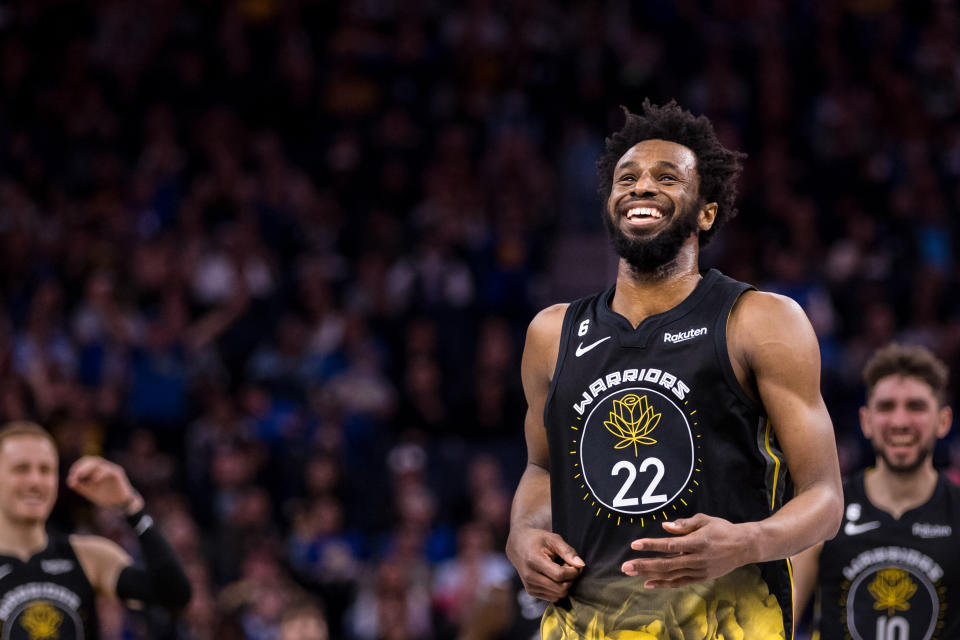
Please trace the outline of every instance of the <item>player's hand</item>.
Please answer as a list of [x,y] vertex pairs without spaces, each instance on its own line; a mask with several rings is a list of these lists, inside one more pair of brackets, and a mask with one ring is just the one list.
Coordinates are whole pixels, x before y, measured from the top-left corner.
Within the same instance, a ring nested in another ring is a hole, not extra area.
[[742,525],[733,524],[726,520],[697,513],[692,517],[663,523],[664,530],[676,537],[638,539],[631,543],[631,548],[638,551],[658,553],[662,555],[635,559],[624,562],[621,568],[626,575],[643,577],[645,587],[650,588],[676,587],[698,582],[724,575],[738,567],[749,563],[754,545],[752,538]]
[[527,592],[533,596],[551,602],[555,602],[566,595],[573,581],[580,573],[585,565],[574,549],[557,534],[542,529],[530,528],[512,529],[508,538],[506,551],[509,559],[516,568]]
[[98,456],[84,456],[75,462],[69,470],[66,481],[68,487],[77,492],[100,507],[127,507],[138,495],[131,485],[123,468]]

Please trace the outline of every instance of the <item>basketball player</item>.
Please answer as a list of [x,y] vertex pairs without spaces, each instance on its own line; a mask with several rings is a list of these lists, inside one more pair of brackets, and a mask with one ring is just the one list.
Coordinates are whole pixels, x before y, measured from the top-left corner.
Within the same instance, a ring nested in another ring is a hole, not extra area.
[[722,147],[706,117],[696,118],[672,102],[660,108],[645,101],[641,114],[627,113],[624,128],[610,137],[598,166],[606,224],[620,258],[615,286],[597,295],[542,310],[530,323],[522,360],[522,377],[529,408],[524,425],[529,459],[514,499],[507,551],[529,593],[550,602],[541,621],[542,638],[792,638],[792,589],[786,557],[835,534],[843,508],[833,427],[819,391],[819,350],[811,325],[800,308],[788,298],[756,291],[715,271],[699,272],[698,251],[734,212],[733,205],[741,155]]
[[12,422],[0,429],[0,637],[7,639],[86,639],[99,637],[94,595],[115,596],[124,599],[155,603],[174,608],[183,607],[190,599],[191,587],[174,553],[144,510],[143,498],[132,488],[122,468],[99,457],[83,457],[68,470],[67,485],[97,505],[122,509],[138,536],[146,568],[133,567],[130,556],[117,544],[100,536],[49,534],[44,526],[56,500],[58,487],[58,456],[53,439],[41,426],[26,422]]
[[893,344],[879,350],[864,367],[863,375],[867,391],[866,406],[860,409],[860,427],[876,453],[874,466],[847,479],[844,484],[845,518],[837,537],[815,546],[793,558],[798,613],[802,612],[814,588],[818,584],[814,622],[821,640],[848,638],[878,640],[943,640],[960,638],[960,555],[957,551],[953,527],[960,529],[960,490],[932,467],[932,456],[936,441],[949,433],[953,412],[945,402],[948,368],[925,348]]

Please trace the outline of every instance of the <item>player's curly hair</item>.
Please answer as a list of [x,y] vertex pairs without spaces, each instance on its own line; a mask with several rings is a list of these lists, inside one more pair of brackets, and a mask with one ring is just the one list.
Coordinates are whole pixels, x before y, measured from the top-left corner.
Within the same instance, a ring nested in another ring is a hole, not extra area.
[[709,230],[700,232],[700,245],[705,246],[717,231],[730,219],[736,216],[738,210],[734,207],[737,180],[742,170],[742,162],[746,154],[727,149],[718,141],[711,122],[704,116],[695,117],[688,111],[683,109],[673,100],[662,106],[658,106],[645,99],[638,114],[631,113],[626,107],[622,107],[626,117],[624,127],[606,139],[606,150],[597,163],[599,183],[598,191],[605,206],[611,192],[614,170],[619,159],[632,147],[643,140],[660,139],[671,141],[687,147],[694,153],[697,161],[700,200],[704,203],[716,202],[718,206],[715,222]]
[[891,375],[913,377],[921,380],[928,385],[942,407],[946,402],[949,374],[949,370],[946,364],[925,347],[917,345],[906,345],[891,343],[875,352],[865,365],[862,372],[868,401],[879,381]]

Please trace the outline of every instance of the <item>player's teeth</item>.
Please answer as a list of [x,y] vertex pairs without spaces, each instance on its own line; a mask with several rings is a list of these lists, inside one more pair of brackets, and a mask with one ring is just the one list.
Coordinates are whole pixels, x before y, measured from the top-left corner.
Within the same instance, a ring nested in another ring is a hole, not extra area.
[[662,214],[655,208],[641,207],[643,208],[635,208],[628,210],[627,214],[628,220],[637,217],[652,217],[656,219],[662,218]]

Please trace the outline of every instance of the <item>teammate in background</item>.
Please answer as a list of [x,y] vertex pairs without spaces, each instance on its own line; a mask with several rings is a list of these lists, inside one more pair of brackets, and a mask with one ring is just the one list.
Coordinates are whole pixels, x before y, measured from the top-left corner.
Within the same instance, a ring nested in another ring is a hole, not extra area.
[[841,484],[832,425],[820,393],[820,359],[815,333],[800,307],[786,297],[758,292],[713,270],[700,274],[699,250],[734,213],[735,186],[742,155],[722,147],[706,117],[695,117],[672,102],[660,108],[645,101],[640,114],[626,113],[625,127],[610,137],[598,165],[605,222],[620,258],[615,286],[597,295],[542,310],[529,325],[522,361],[522,377],[529,408],[524,422],[529,461],[514,497],[507,551],[529,593],[550,602],[540,625],[544,640],[614,637],[629,630],[635,638],[791,638],[793,633],[791,582],[787,557],[835,534],[842,514]]
[[821,640],[868,638],[872,640],[943,640],[960,638],[960,556],[957,552],[953,526],[960,528],[960,490],[934,469],[932,459],[936,442],[950,431],[953,411],[946,403],[948,368],[924,347],[893,344],[879,350],[865,366],[866,405],[860,409],[860,427],[876,453],[874,466],[847,479],[844,484],[845,514],[843,526],[835,538],[816,545],[793,558],[797,612],[802,612],[817,584],[814,624]]
[[0,637],[13,639],[42,638],[75,639],[100,637],[94,595],[104,595],[180,608],[190,600],[191,587],[172,550],[144,510],[143,498],[134,490],[122,468],[99,457],[85,457],[72,464],[66,484],[98,506],[120,508],[138,535],[146,568],[134,567],[130,556],[117,544],[100,536],[47,533],[46,522],[58,496],[58,455],[53,438],[40,426],[27,422],[12,422],[0,429]]

